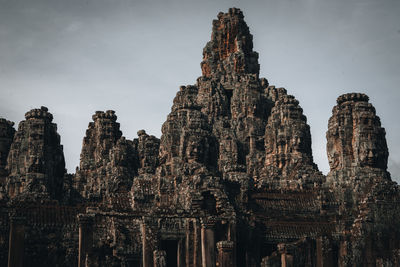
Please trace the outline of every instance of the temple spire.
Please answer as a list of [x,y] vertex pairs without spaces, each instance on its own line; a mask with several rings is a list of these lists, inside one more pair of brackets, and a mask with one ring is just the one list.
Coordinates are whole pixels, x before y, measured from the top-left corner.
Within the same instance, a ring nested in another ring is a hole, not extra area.
[[236,8],[230,8],[228,13],[219,12],[218,19],[213,21],[213,26],[211,38],[203,50],[203,60],[201,64],[203,76],[210,78],[227,74],[259,74],[258,54],[253,51],[253,38],[245,21],[242,11]]

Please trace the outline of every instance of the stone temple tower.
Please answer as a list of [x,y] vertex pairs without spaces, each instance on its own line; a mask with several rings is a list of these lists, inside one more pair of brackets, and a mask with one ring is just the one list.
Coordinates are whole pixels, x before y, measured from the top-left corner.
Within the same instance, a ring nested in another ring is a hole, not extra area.
[[9,197],[12,199],[17,197],[29,199],[33,201],[40,199],[60,199],[62,196],[64,174],[66,174],[63,148],[60,142],[60,137],[57,132],[57,128],[56,124],[52,123],[53,117],[46,107],[42,107],[39,109],[33,109],[25,114],[25,120],[20,122],[8,155],[7,169],[9,173],[7,180],[7,188]]

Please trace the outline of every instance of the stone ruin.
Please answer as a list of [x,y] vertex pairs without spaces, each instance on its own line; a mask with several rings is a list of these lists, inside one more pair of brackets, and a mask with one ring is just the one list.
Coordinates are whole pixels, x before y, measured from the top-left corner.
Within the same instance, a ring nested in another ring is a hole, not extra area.
[[228,13],[219,13],[213,24],[211,39],[203,49],[202,74],[195,85],[182,86],[174,99],[171,111],[162,127],[162,135],[160,139],[139,130],[137,139],[129,140],[122,135],[115,111],[96,111],[83,140],[80,165],[75,174],[66,173],[62,146],[53,117],[45,107],[28,111],[15,132],[12,122],[0,118],[0,266],[74,266],[211,267],[246,266],[250,267],[307,266],[400,266],[400,187],[392,181],[387,169],[388,152],[384,130],[367,95],[352,93],[340,96],[329,120],[327,135],[327,150],[330,167],[328,175],[323,175],[313,161],[310,128],[299,102],[283,88],[276,88],[259,76],[258,54],[253,51],[252,36],[240,10],[232,7]]

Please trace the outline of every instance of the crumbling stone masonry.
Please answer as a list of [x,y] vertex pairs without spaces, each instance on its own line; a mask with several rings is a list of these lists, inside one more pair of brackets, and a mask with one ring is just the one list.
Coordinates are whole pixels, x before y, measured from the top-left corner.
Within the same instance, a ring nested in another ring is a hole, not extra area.
[[400,187],[392,181],[387,169],[388,152],[384,130],[367,96],[358,92],[340,96],[329,120],[327,135],[327,151],[331,171],[325,177],[313,162],[310,128],[299,102],[283,88],[276,88],[259,76],[258,54],[253,49],[252,36],[240,10],[232,7],[227,13],[219,13],[213,24],[211,39],[203,49],[202,74],[194,85],[181,86],[173,102],[171,111],[162,127],[160,140],[140,129],[137,139],[129,140],[122,135],[115,111],[97,111],[93,116],[83,141],[80,165],[75,174],[66,174],[62,145],[52,115],[45,106],[28,112],[16,131],[12,122],[0,118],[0,265],[12,267],[27,266],[89,266],[196,267],[355,266],[400,266]]

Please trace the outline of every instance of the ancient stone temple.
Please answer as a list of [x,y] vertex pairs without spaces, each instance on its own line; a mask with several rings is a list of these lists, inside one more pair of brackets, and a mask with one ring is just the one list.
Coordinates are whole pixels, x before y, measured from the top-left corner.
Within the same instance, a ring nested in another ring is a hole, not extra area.
[[226,13],[220,13],[213,22],[211,39],[203,49],[202,74],[194,85],[181,86],[173,102],[171,111],[162,127],[160,140],[140,129],[137,139],[129,140],[124,137],[114,111],[96,111],[83,139],[80,165],[74,174],[66,174],[62,145],[52,115],[45,106],[28,112],[16,131],[12,122],[0,118],[0,265],[12,267],[29,266],[90,266],[193,267],[358,266],[400,266],[400,190],[387,171],[388,150],[383,129],[374,108],[365,94],[351,93],[340,96],[329,120],[327,134],[327,151],[330,167],[328,175],[323,175],[313,161],[310,128],[298,100],[283,88],[276,88],[259,76],[258,54],[253,49],[253,38],[240,10],[233,8]]

